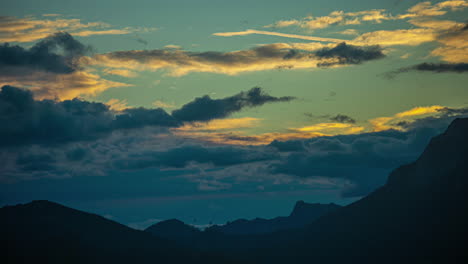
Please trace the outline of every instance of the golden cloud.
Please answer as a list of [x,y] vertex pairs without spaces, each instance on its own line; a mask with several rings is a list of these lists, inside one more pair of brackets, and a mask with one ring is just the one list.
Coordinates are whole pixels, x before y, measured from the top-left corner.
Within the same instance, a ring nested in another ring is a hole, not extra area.
[[393,124],[396,122],[399,121],[408,121],[404,118],[411,118],[417,116],[439,113],[442,110],[447,108],[439,105],[433,105],[435,106],[419,107],[415,107],[409,110],[398,113],[390,117],[380,117],[369,120],[369,122],[372,126],[374,132],[382,131],[391,129],[400,130],[402,129],[398,126]]
[[45,38],[50,35],[60,31],[65,31],[72,35],[77,36],[108,35],[116,35],[127,34],[137,32],[145,32],[157,30],[155,28],[134,28],[128,27],[120,29],[111,29],[109,24],[101,22],[94,22],[82,23],[80,19],[76,19],[60,18],[60,15],[49,16],[49,14],[47,19],[39,19],[32,17],[19,18],[13,17],[0,17],[0,42],[30,42]]
[[71,99],[82,96],[94,95],[110,88],[117,87],[132,86],[128,84],[106,80],[95,74],[85,71],[77,71],[70,74],[56,74],[44,72],[33,72],[28,75],[23,75],[19,78],[16,76],[0,76],[0,86],[7,85],[11,85],[28,88],[34,92],[36,98],[41,99],[54,99],[58,98],[62,100]]

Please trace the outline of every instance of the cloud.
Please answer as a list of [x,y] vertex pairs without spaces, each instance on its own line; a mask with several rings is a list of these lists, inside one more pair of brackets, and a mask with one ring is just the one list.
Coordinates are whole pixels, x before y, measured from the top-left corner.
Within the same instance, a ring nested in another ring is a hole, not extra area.
[[82,23],[80,19],[72,19],[60,18],[60,15],[56,15],[51,19],[38,19],[33,17],[19,18],[7,16],[0,16],[0,42],[30,42],[42,39],[58,31],[66,31],[75,36],[110,35],[119,35],[140,32],[154,31],[156,28],[136,28],[128,27],[121,29],[110,29],[110,25],[102,22],[96,22]]
[[452,11],[456,11],[461,10],[468,6],[468,2],[464,0],[451,0],[447,1],[440,2],[434,5],[428,1],[419,3],[408,9],[408,13],[397,16],[400,19],[419,17],[426,17],[441,16],[446,14],[448,8]]
[[116,168],[127,170],[133,170],[151,167],[172,168],[184,168],[193,163],[204,164],[210,164],[214,166],[229,166],[246,163],[270,160],[278,156],[274,153],[262,151],[258,151],[252,148],[228,146],[211,147],[207,147],[199,145],[188,145],[174,148],[164,151],[147,151],[122,159],[115,160],[113,163]]
[[[98,131],[108,136],[86,141],[68,141],[65,145],[51,142],[36,145],[10,146],[0,148],[0,181],[100,175],[113,175],[120,170],[130,171],[154,168],[161,170],[178,170],[167,174],[194,183],[198,188],[206,191],[233,188],[243,182],[255,182],[255,187],[260,183],[272,182],[272,184],[296,183],[313,188],[331,188],[342,191],[342,196],[362,196],[384,183],[389,171],[403,163],[414,160],[424,148],[431,137],[443,131],[448,123],[455,118],[468,115],[467,109],[453,109],[444,107],[433,106],[415,108],[395,114],[389,130],[377,132],[340,135],[320,136],[318,132],[306,132],[291,131],[289,135],[278,133],[275,138],[280,139],[265,146],[243,146],[237,145],[227,146],[221,141],[217,144],[207,143],[198,139],[187,139],[176,133],[162,133],[152,129],[158,126],[149,126],[144,129],[127,129],[150,122],[133,115],[138,122],[123,122],[121,126],[113,125],[113,133]],[[92,117],[105,115],[105,105],[97,103],[86,104],[69,101],[60,105],[48,108],[59,113],[58,107],[67,108],[69,112],[81,117],[80,127],[66,123],[73,130],[82,129],[76,133],[89,134],[97,133],[92,123],[115,122],[107,117],[100,119]],[[212,121],[201,127],[186,127],[187,131],[218,133],[216,132],[251,125],[247,119],[239,121],[235,126],[227,122]],[[16,102],[15,108],[24,109],[32,99],[14,88],[5,95],[2,90],[0,99],[11,98],[9,102]],[[324,123],[315,127],[327,133],[334,127],[342,127],[341,131],[351,128],[351,124],[336,124]],[[13,106],[0,103],[1,117],[8,113],[15,113]],[[272,140],[274,135],[252,135],[253,142],[259,141],[261,136]],[[247,141],[249,136],[232,134],[232,141],[237,136],[246,138],[240,140]],[[58,118],[48,114],[50,125]],[[18,118],[14,124],[24,123],[24,118]],[[229,135],[224,131],[224,138]],[[42,111],[34,112],[40,115]]]
[[129,108],[128,104],[126,100],[126,99],[121,100],[113,98],[109,100],[105,103],[109,108],[110,110],[117,111],[122,111],[128,108]]
[[385,13],[386,9],[376,9],[372,10],[367,10],[355,12],[333,11],[327,16],[313,17],[315,16],[308,16],[299,20],[281,20],[265,27],[280,28],[293,26],[297,26],[306,29],[312,30],[319,29],[323,29],[333,25],[354,25],[361,24],[361,22],[369,22],[380,23],[384,20],[388,20],[392,19],[391,15]]
[[[0,145],[6,145],[11,146],[33,144],[59,144],[87,140],[94,140],[107,136],[116,131],[140,128],[150,126],[168,128],[174,128],[173,132],[179,135],[233,129],[252,127],[258,123],[260,119],[254,118],[244,118],[219,120],[248,107],[257,107],[266,103],[291,101],[294,97],[274,97],[267,94],[259,87],[222,99],[212,99],[207,96],[198,98],[175,111],[171,115],[160,108],[153,109],[128,107],[125,100],[112,99],[105,104],[85,101],[78,99],[59,101],[34,99],[31,91],[21,89],[11,86],[3,86],[0,92],[0,111],[1,121],[6,124],[0,128]],[[185,120],[191,122],[184,124]]]
[[103,72],[107,74],[120,76],[123,77],[129,78],[133,78],[138,76],[138,74],[132,71],[125,69],[104,69]]
[[346,41],[342,39],[328,38],[309,36],[306,36],[294,34],[289,34],[276,32],[266,31],[262,31],[250,29],[248,29],[248,30],[236,32],[225,32],[213,33],[213,35],[218,36],[228,37],[235,36],[241,36],[254,34],[265,35],[284,37],[291,38],[301,39],[313,41],[326,42],[330,42],[339,43],[344,41]]
[[[37,43],[29,49],[25,49],[17,45],[11,46],[7,43],[0,46],[0,70],[5,71],[12,71],[10,67],[29,68],[40,71],[62,74],[71,73],[79,69],[79,66],[77,60],[88,52],[91,49],[76,40],[69,34],[64,32],[60,32],[49,36]],[[59,50],[63,51],[63,54],[55,53]]]
[[458,11],[468,7],[468,2],[463,0],[453,0],[451,1],[445,1],[432,5],[431,2],[422,2],[415,5],[408,9],[406,13],[394,16],[386,12],[388,10],[382,9],[365,10],[354,12],[334,11],[326,16],[309,16],[299,19],[281,20],[269,25],[265,26],[267,28],[282,28],[294,26],[310,30],[322,29],[337,25],[358,25],[364,22],[380,23],[384,21],[406,19],[418,19],[423,18],[425,19],[437,16],[441,16],[446,14],[447,10]]
[[157,101],[152,102],[152,105],[159,108],[172,108],[176,107],[175,104],[171,103],[169,103],[159,100],[155,100]]
[[[348,25],[359,24],[364,21],[370,21],[378,23],[389,20],[405,20],[418,28],[373,31],[364,33],[351,40],[344,40],[275,32],[265,31],[260,31],[252,29],[236,32],[226,32],[216,33],[213,35],[228,37],[255,34],[259,34],[324,42],[346,42],[353,45],[375,45],[388,46],[401,45],[416,46],[428,42],[438,41],[442,42],[439,36],[442,32],[446,31],[454,27],[458,27],[463,24],[458,22],[446,20],[435,20],[434,17],[446,14],[448,10],[453,11],[457,11],[462,10],[468,6],[468,1],[446,1],[433,5],[429,2],[423,2],[416,5],[409,9],[407,13],[394,16],[386,13],[384,9],[374,10],[367,10],[355,12],[334,11],[327,16],[317,17],[308,16],[300,20],[282,20],[266,27],[282,28],[292,26],[297,26],[308,29],[319,29],[328,27],[332,25]],[[436,50],[433,55],[443,56],[447,53],[448,49],[446,46],[444,49]],[[349,29],[340,33],[353,34],[356,32]],[[457,48],[464,42],[465,46],[467,42],[466,39],[458,41]],[[461,50],[457,52],[460,55],[468,53]],[[447,55],[454,60],[457,56]],[[453,49],[451,51],[455,53]]]
[[431,52],[431,56],[440,56],[444,61],[452,63],[468,63],[468,24],[462,24],[460,23],[455,26],[439,34],[437,40],[442,46],[435,49]]
[[0,85],[11,85],[27,87],[35,92],[36,96],[42,98],[53,98],[70,99],[82,95],[93,95],[112,87],[129,86],[128,84],[106,80],[95,74],[84,69],[80,59],[90,51],[90,47],[83,44],[73,38],[70,34],[64,32],[60,32],[49,36],[34,45],[28,49],[15,45],[4,44],[0,46]]
[[439,73],[444,73],[448,72],[457,73],[463,73],[468,72],[468,63],[421,63],[413,66],[401,68],[397,70],[385,74],[386,78],[392,78],[396,77],[396,75],[412,71],[432,72]]
[[341,114],[338,114],[338,115],[330,117],[330,120],[333,121],[341,123],[348,123],[352,124],[356,123],[356,120],[349,116]]
[[338,60],[332,63],[326,62],[319,64],[319,66],[330,66],[336,64],[360,64],[367,61],[378,59],[385,57],[382,50],[379,46],[369,46],[361,47],[357,46],[349,45],[345,43],[341,43],[333,48],[324,48],[315,52],[315,55],[322,58],[335,58]]
[[[466,116],[468,112],[464,109],[459,109],[454,112],[447,109],[437,111],[436,115],[413,120],[401,124],[400,130],[387,130],[383,131],[350,135],[340,135],[329,137],[321,137],[302,140],[281,142],[276,140],[269,145],[284,153],[290,153],[276,163],[272,163],[270,167],[273,173],[299,176],[305,178],[318,178],[341,179],[347,183],[342,190],[342,195],[346,197],[364,196],[385,182],[389,172],[402,164],[414,161],[424,149],[432,137],[444,131],[449,123],[458,116]],[[403,112],[402,116],[415,114],[413,112],[428,112],[427,109],[422,109]]]
[[384,30],[375,31],[364,33],[351,40],[318,37],[293,34],[289,34],[276,32],[249,30],[237,32],[232,32],[216,33],[213,35],[229,37],[234,36],[256,34],[277,36],[281,37],[307,40],[323,42],[341,43],[344,42],[354,45],[380,45],[384,46],[403,45],[415,46],[427,42],[435,41],[437,35],[434,29],[426,28],[416,28],[414,29]]
[[76,99],[59,102],[50,100],[35,100],[31,92],[10,86],[3,86],[0,92],[0,115],[2,123],[0,130],[0,145],[12,146],[28,144],[56,144],[76,141],[97,139],[116,130],[138,128],[149,126],[173,127],[178,125],[178,121],[161,109],[130,108],[118,113],[112,112],[106,104],[90,102]]
[[355,29],[348,29],[338,32],[337,33],[345,35],[359,35],[359,32]]
[[412,122],[411,118],[417,116],[440,113],[448,108],[438,105],[432,105],[434,106],[429,106],[415,107],[409,110],[398,113],[390,117],[380,117],[369,120],[369,121],[373,128],[375,132],[387,130],[401,130],[401,125],[400,127],[401,122]]
[[[184,126],[186,129],[177,128],[173,130],[176,135],[183,137],[193,138],[202,141],[211,142],[221,144],[244,145],[267,145],[274,141],[284,141],[300,139],[308,139],[317,137],[330,136],[340,134],[355,134],[361,132],[366,128],[350,124],[336,123],[320,123],[308,126],[297,128],[290,128],[283,132],[273,132],[258,134],[246,134],[238,130],[224,131],[223,125],[226,128],[238,129],[256,124],[254,122],[252,125],[249,119],[242,119],[240,120],[235,120],[234,124],[221,122],[219,127],[215,126],[219,122],[207,127],[201,126],[200,129],[197,127]],[[255,122],[259,120],[251,120]]]
[[186,123],[182,126],[175,129],[177,131],[213,131],[224,130],[244,128],[249,128],[257,126],[261,119],[257,118],[247,117],[242,118],[218,119],[212,120],[208,122],[194,122]]
[[165,45],[164,48],[169,49],[182,49],[182,47],[178,45],[170,44],[169,45]]
[[[181,76],[193,72],[206,72],[231,75],[256,71],[291,69],[310,69],[319,67],[355,64],[358,60],[351,54],[364,55],[360,61],[377,59],[377,56],[367,56],[378,51],[378,47],[359,47],[354,45],[337,44],[325,45],[318,43],[295,43],[291,44],[281,43],[262,45],[251,49],[228,52],[191,52],[171,49],[120,51],[97,55],[83,59],[86,64],[115,68],[135,70],[168,70],[171,76]],[[335,47],[333,56],[326,56],[323,50],[320,56],[312,51]],[[347,49],[349,53],[338,53],[338,49],[343,51]],[[340,55],[346,55],[343,59]]]
[[233,96],[228,97],[221,99],[211,99],[207,94],[206,96],[197,98],[193,101],[186,104],[179,109],[173,111],[172,114],[176,119],[183,121],[207,121],[215,119],[225,118],[234,113],[240,111],[244,108],[248,108],[260,106],[266,103],[277,102],[287,102],[293,100],[294,98],[289,96],[281,97],[276,97],[268,95],[259,87],[255,87],[246,92],[242,92]]

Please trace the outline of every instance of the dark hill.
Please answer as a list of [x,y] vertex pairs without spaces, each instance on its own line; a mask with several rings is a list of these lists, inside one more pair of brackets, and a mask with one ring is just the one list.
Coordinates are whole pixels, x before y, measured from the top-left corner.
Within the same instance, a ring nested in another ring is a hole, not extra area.
[[217,232],[232,235],[244,235],[255,234],[270,233],[282,230],[297,228],[301,228],[312,222],[318,218],[339,208],[341,208],[341,206],[332,203],[330,204],[306,203],[303,201],[297,201],[293,210],[289,216],[283,217],[278,217],[271,219],[256,218],[252,220],[239,219],[224,225],[217,225],[209,227],[206,231]]
[[165,240],[157,238],[145,232],[134,230],[125,226],[97,215],[76,210],[48,201],[34,201],[30,203],[4,207],[0,209],[0,237],[1,245],[0,263],[7,263],[189,263],[208,262],[219,263],[227,260],[180,248]]

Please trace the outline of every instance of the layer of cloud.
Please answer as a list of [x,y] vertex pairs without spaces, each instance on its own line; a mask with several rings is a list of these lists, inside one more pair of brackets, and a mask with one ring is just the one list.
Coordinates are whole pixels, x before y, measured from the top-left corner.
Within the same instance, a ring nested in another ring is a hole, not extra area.
[[[340,132],[356,126],[345,123],[325,123],[308,126],[302,130],[329,132],[338,129],[335,135],[312,137],[312,131],[296,131],[297,138],[277,136],[278,140],[262,146],[244,146],[207,143],[201,139],[189,139],[168,130],[160,130],[159,125],[138,129],[128,129],[152,123],[151,119],[138,117],[138,113],[125,110],[123,119],[119,121],[109,111],[104,104],[74,101],[63,102],[35,101],[36,108],[41,109],[47,103],[51,111],[61,112],[65,109],[66,114],[47,114],[49,125],[43,120],[36,121],[69,135],[64,128],[53,124],[61,117],[71,129],[88,136],[93,134],[97,136],[94,140],[74,141],[59,145],[46,140],[47,144],[14,146],[4,146],[0,151],[0,181],[15,181],[28,179],[104,175],[121,170],[132,171],[154,168],[178,171],[168,174],[193,183],[202,191],[207,192],[232,188],[246,182],[281,184],[295,182],[315,188],[333,188],[341,190],[344,196],[362,196],[384,182],[389,171],[402,164],[414,160],[424,148],[431,137],[443,131],[452,119],[468,115],[467,109],[452,109],[438,106],[414,108],[394,115],[392,120],[387,120],[389,127],[384,131],[346,135]],[[15,109],[25,109],[31,99],[26,91],[4,88],[1,94],[2,117],[15,114],[21,117]],[[257,119],[235,120],[236,125],[215,121],[172,128],[183,132],[192,131],[216,133],[221,130],[228,130],[256,125]],[[106,122],[114,123],[112,134],[98,125]],[[15,124],[19,129],[26,118],[19,118]],[[154,113],[148,111],[148,116],[155,117]],[[76,120],[75,125],[66,119]],[[101,133],[109,136],[98,137]],[[35,113],[41,115],[44,110]],[[31,136],[23,133],[26,138]]]
[[282,20],[266,26],[264,27],[281,28],[295,26],[310,30],[321,29],[326,28],[333,25],[355,25],[360,24],[363,22],[369,22],[380,23],[385,20],[389,20],[392,19],[391,15],[387,14],[385,9],[375,9],[373,10],[369,10],[354,12],[335,11],[331,12],[328,16],[319,16],[321,17],[308,16],[302,19],[298,20]]
[[[3,86],[0,92],[0,118],[4,124],[0,129],[0,145],[53,144],[95,139],[106,136],[115,131],[128,129],[143,128],[147,126],[162,127],[178,127],[178,131],[197,131],[202,127],[206,130],[214,130],[234,128],[251,125],[259,119],[248,119],[214,120],[224,118],[247,107],[258,107],[266,103],[291,101],[294,97],[276,97],[268,95],[261,88],[257,87],[245,92],[221,99],[211,99],[208,95],[197,99],[172,112],[172,116],[160,108],[152,109],[128,107],[125,101],[111,100],[105,104],[85,101],[78,99],[59,101],[34,99],[32,92],[11,86]],[[182,125],[187,121],[212,121],[207,123],[198,122]]]
[[83,36],[81,37],[96,35],[117,35],[128,34],[138,32],[143,32],[154,31],[156,28],[134,28],[128,27],[120,29],[112,29],[110,25],[102,22],[96,22],[82,23],[80,19],[61,18],[59,14],[55,16],[46,16],[47,18],[40,19],[32,17],[19,18],[6,16],[0,16],[0,42],[31,42],[45,38],[59,31],[66,31],[75,36]]
[[20,46],[6,44],[0,45],[0,85],[10,85],[26,87],[34,91],[36,96],[42,98],[52,98],[71,99],[83,95],[93,95],[113,87],[129,86],[128,84],[107,80],[102,78],[98,75],[89,71],[80,63],[81,59],[89,52],[90,47],[85,45],[73,38],[70,34],[64,32],[60,32],[49,36],[27,49]]
[[289,96],[281,97],[276,97],[268,95],[259,87],[255,87],[246,92],[242,92],[233,96],[228,97],[221,99],[212,99],[208,96],[196,98],[195,100],[184,105],[179,109],[173,111],[172,114],[176,119],[183,121],[206,121],[228,117],[228,116],[245,108],[248,108],[260,106],[266,103],[277,102],[287,102],[293,100],[294,98]]
[[[333,45],[306,45],[277,43],[259,46],[251,49],[229,52],[191,52],[179,50],[149,50],[121,51],[95,55],[91,58],[86,59],[89,65],[98,65],[110,68],[122,68],[134,70],[168,70],[171,76],[181,76],[193,72],[206,72],[233,75],[246,72],[280,69],[308,69],[320,67],[356,64],[381,58],[383,54],[379,47],[360,47],[341,43]],[[316,52],[311,51],[313,48]]]
[[31,92],[10,86],[3,86],[0,92],[0,117],[3,124],[0,129],[0,145],[8,145],[12,146],[28,144],[55,144],[67,142],[96,139],[117,130],[136,128],[142,128],[146,126],[174,127],[180,123],[162,109],[129,108],[119,113],[112,112],[106,104],[90,102],[77,99],[63,101],[59,102],[50,100],[35,100]]
[[[333,42],[337,43],[345,41],[349,44],[361,46],[366,45],[397,46],[415,46],[430,42],[438,42],[441,46],[431,52],[431,56],[439,56],[447,62],[467,62],[467,49],[468,37],[466,29],[466,24],[454,21],[446,20],[439,20],[435,18],[444,15],[449,11],[458,11],[462,10],[468,6],[468,1],[445,1],[433,5],[429,2],[423,2],[416,5],[409,9],[406,13],[394,16],[386,13],[386,10],[368,10],[346,13],[342,11],[334,11],[329,16],[317,17],[307,17],[301,20],[286,20],[280,21],[270,26],[277,28],[296,26],[312,29],[324,28],[333,25],[340,25],[359,24],[363,21],[368,21],[381,22],[387,20],[404,20],[410,24],[413,28],[405,29],[381,30],[366,32],[358,36],[351,40],[342,40],[315,36],[311,36],[265,31],[260,31],[252,29],[236,32],[222,32],[216,33],[213,35],[228,37],[255,34],[269,35],[281,37],[307,40],[321,42]],[[351,34],[357,33],[353,30],[346,30],[340,33]]]
[[425,19],[444,15],[449,11],[458,11],[468,7],[468,2],[463,0],[448,0],[433,5],[431,2],[421,2],[408,9],[406,13],[395,15],[390,14],[384,9],[380,9],[364,10],[355,12],[333,11],[329,15],[316,17],[312,16],[308,16],[300,19],[281,20],[264,27],[271,28],[282,28],[294,26],[310,30],[323,29],[332,26],[360,25],[364,22],[381,23],[384,21],[392,20],[411,19]]

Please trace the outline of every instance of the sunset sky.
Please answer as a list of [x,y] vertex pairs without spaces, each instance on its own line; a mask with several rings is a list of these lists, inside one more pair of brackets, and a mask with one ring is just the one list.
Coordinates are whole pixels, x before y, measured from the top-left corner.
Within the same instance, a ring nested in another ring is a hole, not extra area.
[[0,205],[47,199],[99,214],[137,228],[142,228],[160,220],[175,218],[200,226],[239,218],[270,217],[288,214],[295,201],[348,204],[382,185],[391,169],[416,159],[432,137],[443,131],[454,118],[468,116],[468,1],[460,0],[427,2],[412,0],[352,1],[336,0],[298,1],[259,0],[255,1],[175,0],[114,0],[50,1],[16,0],[3,3],[0,15],[0,103]]

